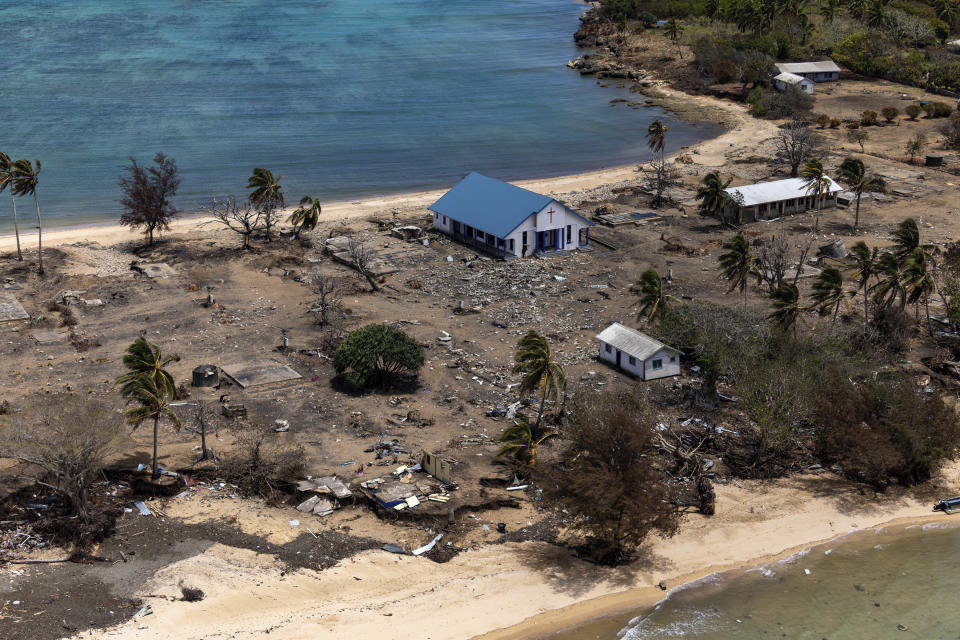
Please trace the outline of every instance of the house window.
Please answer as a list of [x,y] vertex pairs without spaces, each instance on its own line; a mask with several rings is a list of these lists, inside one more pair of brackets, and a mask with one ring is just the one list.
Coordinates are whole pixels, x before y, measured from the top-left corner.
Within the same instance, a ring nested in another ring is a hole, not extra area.
[[604,345],[605,349],[606,354],[607,353],[611,353],[612,351],[611,345],[607,344]]
[[566,242],[569,243],[572,241],[572,225],[567,225],[566,228]]
[[629,356],[628,361],[629,359],[629,364],[635,366],[636,364],[636,358],[633,356]]
[[522,243],[525,247],[528,243],[528,232],[523,230],[522,235]]
[[654,359],[652,362],[652,367],[651,365],[652,370],[659,370],[663,368],[663,364],[662,359]]
[[513,238],[509,239],[509,249],[512,253],[514,250],[514,244],[515,242]]
[[669,362],[674,363],[676,361],[676,357],[674,356],[670,356]]

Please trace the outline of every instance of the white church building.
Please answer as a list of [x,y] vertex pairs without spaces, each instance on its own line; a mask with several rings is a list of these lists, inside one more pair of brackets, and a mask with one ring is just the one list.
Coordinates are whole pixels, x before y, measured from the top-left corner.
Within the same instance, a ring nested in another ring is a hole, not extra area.
[[589,247],[589,228],[594,224],[554,199],[478,173],[473,171],[428,208],[433,214],[433,227],[461,243],[503,258],[528,256],[550,252],[574,250]]

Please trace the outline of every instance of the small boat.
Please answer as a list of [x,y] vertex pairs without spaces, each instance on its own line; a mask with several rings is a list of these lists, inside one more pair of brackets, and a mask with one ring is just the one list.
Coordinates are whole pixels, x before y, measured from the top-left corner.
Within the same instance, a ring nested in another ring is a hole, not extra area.
[[960,497],[956,497],[948,499],[941,500],[933,506],[933,511],[942,511],[947,514],[951,513],[955,510],[960,509]]

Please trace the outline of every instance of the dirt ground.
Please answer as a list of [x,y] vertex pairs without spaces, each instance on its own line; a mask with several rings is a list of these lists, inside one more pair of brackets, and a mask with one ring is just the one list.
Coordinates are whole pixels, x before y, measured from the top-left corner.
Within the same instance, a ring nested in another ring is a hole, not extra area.
[[[151,249],[130,241],[112,246],[97,244],[95,234],[45,250],[46,276],[36,275],[34,252],[21,264],[10,251],[0,257],[0,285],[23,305],[31,319],[0,324],[0,398],[16,408],[33,396],[62,390],[114,396],[124,348],[140,335],[183,358],[169,368],[188,388],[193,367],[269,361],[287,365],[301,375],[299,379],[244,389],[226,380],[220,389],[189,388],[192,401],[203,400],[215,415],[223,402],[244,404],[249,416],[241,421],[216,416],[208,427],[209,446],[227,456],[243,428],[264,431],[268,444],[303,444],[308,475],[335,474],[354,482],[387,473],[429,451],[454,460],[458,488],[449,504],[427,503],[413,515],[381,520],[359,501],[323,518],[236,497],[229,486],[214,489],[215,468],[183,496],[154,501],[167,517],[140,516],[134,508],[120,519],[117,532],[95,551],[104,561],[91,564],[1,565],[0,637],[54,639],[77,629],[110,625],[137,612],[143,583],[161,567],[194,556],[216,542],[272,555],[283,567],[324,568],[361,550],[392,542],[410,550],[446,527],[447,509],[456,507],[457,525],[448,527],[438,562],[461,550],[504,541],[551,540],[557,531],[536,508],[535,494],[504,491],[513,474],[496,457],[496,439],[509,421],[486,413],[517,401],[511,360],[517,340],[531,328],[547,336],[568,376],[570,393],[624,387],[636,382],[597,361],[595,335],[614,320],[636,326],[631,285],[647,267],[672,276],[668,292],[689,301],[741,304],[716,273],[717,255],[730,232],[696,215],[695,188],[701,177],[715,168],[741,184],[785,176],[788,169],[775,159],[776,123],[747,119],[739,105],[698,97],[735,118],[739,136],[679,151],[683,185],[669,192],[674,202],[656,223],[593,228],[594,251],[504,262],[490,259],[429,231],[429,246],[392,237],[389,208],[374,217],[326,220],[302,242],[285,237],[241,252],[237,235],[210,227],[172,233]],[[816,235],[812,213],[745,227],[749,238],[785,235],[793,247],[836,239],[884,246],[896,224],[909,215],[918,220],[924,240],[943,246],[960,238],[957,162],[943,169],[908,165],[902,160],[905,138],[921,130],[933,141],[940,120],[899,121],[898,125],[871,127],[865,155],[845,140],[845,130],[823,130],[820,155],[829,173],[848,155],[862,158],[870,171],[886,175],[892,192],[886,201],[863,200],[860,233],[853,234],[853,208],[825,210]],[[336,278],[343,288],[349,329],[376,322],[394,322],[423,345],[427,361],[416,381],[390,390],[361,394],[343,388],[322,351],[323,334],[310,310],[315,300],[312,282],[316,274]],[[834,86],[818,85],[816,112],[850,118],[867,108],[904,105],[899,93],[930,99],[917,91],[884,82],[846,80]],[[613,211],[648,211],[650,202],[637,173],[614,184],[554,194],[589,218],[601,206]],[[382,293],[371,293],[365,281],[324,251],[324,239],[344,234],[362,240],[397,271],[384,277]],[[183,430],[160,427],[160,465],[190,475],[199,439],[192,406],[182,406]],[[112,469],[129,471],[149,462],[151,433],[145,428],[133,432],[122,454],[109,461]],[[411,455],[379,460],[365,450],[381,438],[397,439]],[[398,223],[429,226],[429,213],[420,205],[400,207]],[[169,264],[172,274],[155,280],[128,268],[133,261]],[[681,378],[647,383],[656,393],[671,394],[696,381],[686,369]],[[102,305],[51,306],[61,292],[70,290]],[[27,470],[5,461],[3,489],[8,495],[24,485],[12,477]],[[31,517],[22,507],[10,507],[0,520],[17,521]],[[757,288],[749,305],[765,312],[769,304]],[[931,349],[920,336],[909,361]],[[203,305],[207,284],[218,302],[213,308]],[[34,559],[43,553],[15,549],[11,555]],[[274,420],[288,420],[290,431],[277,434]],[[289,349],[279,349],[282,329],[289,338]],[[498,522],[507,524],[507,537],[495,532]],[[662,87],[662,99],[681,99]],[[665,240],[687,251],[668,251]],[[943,312],[935,298],[930,313]],[[469,313],[454,312],[460,300]]]

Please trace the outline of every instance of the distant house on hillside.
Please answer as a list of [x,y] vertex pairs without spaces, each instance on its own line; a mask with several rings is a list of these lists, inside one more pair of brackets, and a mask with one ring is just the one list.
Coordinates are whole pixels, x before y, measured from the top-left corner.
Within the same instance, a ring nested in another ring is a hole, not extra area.
[[433,212],[433,227],[460,242],[486,252],[505,258],[585,248],[589,246],[589,227],[594,225],[555,199],[473,172],[428,208]]
[[813,94],[815,85],[813,81],[797,74],[784,72],[774,77],[774,85],[777,90],[784,91],[791,87],[796,87],[808,94]]
[[832,207],[836,205],[836,195],[844,190],[840,185],[828,177],[830,185],[819,202],[814,192],[806,186],[806,181],[802,178],[792,178],[725,189],[731,198],[731,203],[727,205],[724,213],[727,218],[748,221],[756,221],[773,219],[788,214],[814,209]]
[[600,359],[644,380],[680,375],[679,351],[660,342],[641,332],[618,323],[614,323],[595,336],[601,343],[599,354]]
[[814,82],[820,82],[835,81],[839,80],[840,68],[831,60],[826,61],[791,63],[778,63],[775,65],[777,69],[781,74],[786,73],[794,74],[808,79]]

